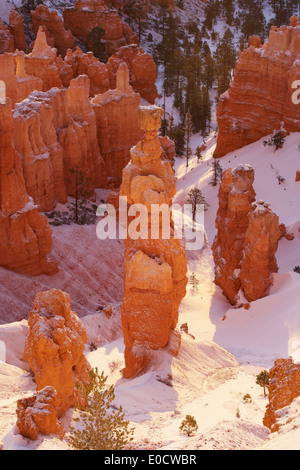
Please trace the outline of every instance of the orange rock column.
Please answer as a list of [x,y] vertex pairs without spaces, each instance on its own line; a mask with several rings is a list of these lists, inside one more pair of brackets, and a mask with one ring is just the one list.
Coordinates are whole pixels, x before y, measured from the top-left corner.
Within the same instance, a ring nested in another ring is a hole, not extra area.
[[170,239],[164,238],[162,232],[162,220],[157,218],[157,238],[152,237],[153,221],[150,214],[153,204],[164,204],[169,208],[176,189],[176,181],[170,162],[161,160],[162,149],[157,134],[163,110],[155,106],[139,107],[140,125],[145,132],[144,139],[131,149],[131,162],[124,168],[120,196],[127,197],[127,202],[131,208],[136,204],[142,204],[144,208],[144,221],[148,237],[134,239],[130,234],[130,224],[137,219],[129,214],[128,221],[128,237],[125,241],[124,296],[122,307],[122,320],[125,348],[125,362],[124,377],[131,377],[143,370],[152,361],[155,351],[168,346],[172,353],[177,355],[180,344],[180,334],[175,330],[178,319],[178,308],[186,292],[186,275],[187,267],[186,252],[180,240],[175,238],[173,226],[171,221]]

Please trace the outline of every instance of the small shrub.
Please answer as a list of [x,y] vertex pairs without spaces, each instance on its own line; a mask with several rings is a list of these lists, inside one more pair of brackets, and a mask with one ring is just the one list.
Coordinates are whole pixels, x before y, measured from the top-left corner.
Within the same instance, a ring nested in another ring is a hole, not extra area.
[[247,393],[247,394],[244,395],[243,400],[243,401],[247,403],[251,403],[252,401],[251,395]]
[[179,428],[182,433],[183,434],[188,436],[188,437],[192,436],[197,432],[198,428],[197,422],[196,421],[194,417],[190,415],[186,415],[185,419],[182,422],[180,428]]
[[295,272],[299,274],[300,274],[300,266],[296,266],[294,269],[294,273]]

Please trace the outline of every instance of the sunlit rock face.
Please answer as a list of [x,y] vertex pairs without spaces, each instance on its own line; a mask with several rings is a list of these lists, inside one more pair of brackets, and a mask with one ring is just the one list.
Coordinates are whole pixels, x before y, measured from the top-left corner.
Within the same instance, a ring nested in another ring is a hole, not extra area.
[[300,396],[300,365],[294,363],[292,358],[285,358],[281,359],[277,359],[274,363],[274,365],[269,372],[270,376],[269,395],[269,402],[266,408],[263,424],[271,430],[271,432],[275,432],[279,430],[279,425],[277,421],[280,415],[280,410],[292,403],[294,399]]
[[90,366],[84,354],[84,350],[87,339],[85,328],[81,321],[70,307],[70,295],[60,290],[52,289],[48,291],[38,293],[35,298],[33,308],[28,317],[29,332],[26,339],[24,353],[34,374],[37,390],[41,390],[45,387],[50,386],[56,390],[59,400],[57,415],[59,417],[77,402],[82,403],[82,398],[76,384],[88,381]]
[[34,396],[18,400],[16,414],[17,412],[17,426],[19,433],[23,436],[32,440],[36,440],[40,434],[45,435],[53,434],[62,439],[65,433],[63,426],[57,418],[60,400],[55,389],[51,386],[47,386],[33,395]]
[[57,273],[57,267],[56,263],[49,261],[47,257],[52,248],[52,233],[46,217],[40,214],[37,207],[27,193],[24,180],[21,164],[13,143],[13,117],[9,99],[6,99],[4,103],[0,103],[0,222],[0,266],[10,270],[32,275]]
[[70,31],[65,29],[63,22],[61,18],[56,10],[49,10],[48,6],[42,4],[37,6],[35,10],[31,12],[33,29],[34,33],[37,34],[40,26],[46,27],[48,36],[52,41],[54,46],[57,50],[60,55],[65,56],[67,49],[75,49],[75,39]]
[[140,95],[134,92],[132,88],[129,84],[129,70],[125,62],[121,62],[118,69],[116,83],[116,88],[108,91],[93,98],[91,102],[96,118],[98,141],[101,155],[104,159],[107,176],[113,181],[114,186],[119,187],[122,179],[122,170],[126,166],[130,159],[130,149],[134,145],[142,138],[144,132],[140,129],[138,115],[138,110],[140,102]]
[[77,0],[73,8],[66,8],[63,13],[64,19],[64,27],[69,30],[79,39],[84,41],[92,30],[96,27],[102,28],[105,32],[102,40],[105,45],[107,54],[109,56],[117,52],[120,47],[129,44],[138,44],[138,39],[129,26],[123,22],[117,12],[109,9],[103,0]]
[[239,165],[236,169],[224,171],[218,194],[219,206],[216,218],[216,224],[217,232],[212,247],[215,265],[215,284],[219,286],[232,305],[236,305],[239,301],[239,290],[249,302],[255,300],[266,295],[273,282],[273,273],[278,271],[275,255],[280,237],[279,218],[269,207],[269,203],[262,201],[255,201],[255,192],[253,188],[254,176],[254,169],[249,165]]
[[292,97],[294,92],[293,83],[300,78],[300,66],[299,62],[300,46],[300,29],[297,17],[291,17],[291,26],[272,27],[269,35],[268,42],[263,45],[257,38],[250,38],[248,48],[240,53],[234,73],[234,77],[228,90],[221,96],[217,113],[217,118],[219,129],[217,144],[214,156],[219,157],[258,140],[276,130],[285,129],[287,133],[300,131],[300,105],[293,103]]
[[154,224],[150,214],[152,204],[165,204],[169,207],[176,190],[176,178],[169,162],[161,159],[162,150],[157,134],[163,110],[155,106],[145,107],[141,106],[139,111],[140,115],[140,126],[145,132],[144,138],[131,149],[131,159],[128,165],[124,168],[120,193],[120,197],[126,197],[129,207],[135,204],[143,204],[146,211],[142,217],[147,237],[135,239],[130,236],[130,223],[136,218],[129,213],[128,220],[128,237],[125,241],[124,286],[124,297],[122,307],[122,320],[125,348],[125,362],[124,377],[132,377],[144,369],[152,360],[154,352],[161,348],[169,347],[173,354],[177,354],[180,346],[180,335],[175,328],[178,320],[178,308],[186,292],[187,273],[187,262],[185,250],[180,239],[174,238],[174,230],[171,222],[171,231],[169,239],[164,238],[162,231],[162,221],[160,217],[157,221],[157,238],[151,238]]

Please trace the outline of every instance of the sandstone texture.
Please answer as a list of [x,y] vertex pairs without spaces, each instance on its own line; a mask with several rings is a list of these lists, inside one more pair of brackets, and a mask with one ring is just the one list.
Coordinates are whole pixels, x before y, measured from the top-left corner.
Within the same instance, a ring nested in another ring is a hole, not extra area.
[[24,26],[22,16],[16,11],[18,10],[12,10],[9,17],[9,28],[14,40],[14,48],[25,52],[27,51],[27,43],[24,30]]
[[106,173],[108,177],[112,179],[114,186],[119,187],[122,179],[122,170],[126,166],[130,159],[130,149],[143,137],[143,133],[139,125],[138,110],[140,102],[140,95],[134,92],[132,88],[129,84],[129,70],[126,63],[122,62],[119,67],[117,77],[116,89],[108,91],[93,98],[91,102],[96,116],[97,132],[99,146],[101,155],[105,162]]
[[[139,238],[131,235],[130,225],[135,219],[135,214],[128,213],[128,237],[125,241],[124,284],[124,297],[122,307],[122,322],[125,346],[125,362],[124,377],[131,377],[142,371],[153,360],[153,353],[161,348],[168,348],[174,354],[178,354],[181,336],[175,332],[178,319],[178,308],[186,292],[187,273],[187,262],[185,249],[180,239],[174,237],[174,228],[170,217],[170,238],[164,237],[162,230],[162,220],[158,217],[156,226],[151,218],[150,212],[153,204],[165,203],[168,208],[176,191],[176,178],[169,162],[161,159],[162,150],[157,135],[163,110],[155,106],[144,107],[140,106],[139,110],[141,127],[145,132],[144,139],[131,149],[131,159],[129,164],[124,168],[120,196],[126,197],[129,205],[142,204],[146,208],[143,217],[148,237]],[[153,236],[153,231],[156,227],[156,236]]]
[[217,232],[212,247],[215,265],[215,284],[219,286],[232,305],[238,304],[240,289],[247,301],[253,301],[266,295],[273,282],[273,273],[278,271],[275,254],[278,246],[278,242],[282,235],[280,228],[278,216],[271,211],[269,204],[262,201],[255,201],[255,192],[253,188],[254,176],[254,169],[248,165],[240,165],[234,170],[229,169],[224,171],[218,194],[219,206],[216,218],[216,224]]
[[30,329],[25,344],[24,353],[34,374],[37,390],[41,390],[49,385],[55,389],[60,400],[57,412],[58,418],[67,410],[81,400],[76,384],[88,381],[90,366],[84,355],[84,349],[87,338],[84,326],[75,313],[71,311],[69,294],[55,289],[38,293],[35,298],[33,309],[29,314],[28,323]]
[[37,6],[36,10],[31,12],[33,29],[34,33],[37,34],[40,26],[45,27],[47,31],[49,36],[53,39],[53,43],[59,54],[63,56],[65,55],[67,50],[75,48],[75,39],[73,36],[71,31],[65,29],[63,21],[56,10],[49,11],[51,10],[45,5],[42,4]]
[[300,106],[292,102],[292,96],[295,91],[292,87],[293,82],[300,79],[300,66],[299,62],[300,46],[300,29],[297,25],[296,17],[292,17],[290,26],[272,27],[269,36],[268,42],[262,45],[257,38],[250,39],[248,48],[240,53],[236,66],[233,79],[228,90],[220,97],[219,106],[217,112],[217,118],[219,129],[217,144],[214,156],[219,157],[260,139],[283,127],[287,133],[300,131]]
[[74,36],[83,41],[85,41],[89,33],[96,27],[101,27],[105,32],[102,40],[105,45],[108,56],[109,56],[117,52],[120,47],[129,44],[138,43],[138,39],[129,26],[123,22],[117,12],[109,9],[103,0],[77,0],[74,7],[65,9],[63,15],[65,28],[71,30]]
[[278,359],[274,362],[274,366],[270,369],[269,402],[266,409],[265,415],[262,423],[272,431],[270,432],[276,432],[279,428],[278,423],[276,423],[277,415],[277,411],[291,404],[295,398],[300,397],[300,364],[294,364],[292,357],[291,358]]
[[58,271],[56,263],[49,261],[47,257],[52,248],[52,233],[46,217],[41,215],[26,191],[21,164],[13,144],[13,118],[9,98],[5,103],[0,105],[0,215],[0,266],[17,272],[33,275],[44,274],[52,274]]
[[65,433],[62,425],[58,419],[57,416],[60,400],[54,388],[50,386],[46,386],[31,397],[18,400],[17,405],[17,427],[21,435],[32,440],[36,440],[40,434],[45,435],[53,434],[62,439]]

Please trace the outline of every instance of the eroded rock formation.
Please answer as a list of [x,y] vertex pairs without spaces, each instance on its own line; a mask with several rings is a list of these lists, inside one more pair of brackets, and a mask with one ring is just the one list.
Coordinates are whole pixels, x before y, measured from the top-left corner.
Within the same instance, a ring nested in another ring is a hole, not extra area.
[[292,17],[290,26],[272,27],[267,44],[261,45],[257,38],[250,39],[248,48],[241,52],[235,68],[234,77],[228,90],[221,96],[217,113],[217,118],[219,129],[217,144],[214,156],[219,157],[253,142],[284,127],[287,133],[300,131],[300,106],[293,103],[292,96],[294,90],[292,86],[293,82],[300,79],[300,66],[299,62],[300,46],[300,30],[297,24],[296,17]]
[[[120,193],[120,197],[126,197],[129,205],[141,204],[145,207],[144,222],[146,229],[146,237],[136,239],[130,235],[130,225],[135,217],[128,211],[128,237],[125,241],[124,286],[124,297],[122,307],[122,322],[125,346],[125,362],[124,377],[131,377],[141,371],[151,362],[154,351],[168,346],[174,355],[178,353],[180,342],[180,335],[175,328],[178,320],[178,309],[181,301],[185,294],[187,279],[186,275],[187,267],[186,253],[180,239],[174,238],[174,229],[171,221],[170,239],[164,238],[162,231],[162,219],[158,218],[155,225],[151,218],[150,212],[153,204],[165,204],[169,207],[176,190],[176,178],[169,162],[161,160],[162,151],[159,140],[156,136],[163,110],[155,106],[145,107],[140,106],[139,110],[140,116],[140,126],[145,132],[144,139],[131,149],[131,162],[124,168]],[[156,238],[153,234],[153,229],[157,229]]]
[[9,28],[14,40],[14,48],[20,50],[18,51],[22,51],[26,52],[27,48],[27,43],[24,30],[24,26],[22,16],[16,11],[18,10],[12,10],[9,17]]
[[274,366],[270,369],[269,402],[266,409],[265,415],[262,423],[272,431],[270,432],[276,432],[279,428],[278,423],[276,423],[277,417],[277,411],[291,404],[294,399],[300,396],[300,364],[294,364],[292,357],[285,359],[279,359],[274,362]]
[[0,80],[5,83],[6,93],[6,97],[10,99],[12,108],[17,103],[23,101],[29,94],[35,90],[42,91],[43,83],[41,79],[33,75],[29,76],[25,70],[25,57],[24,52],[16,52],[15,54],[7,53],[0,55]]
[[2,54],[6,52],[14,52],[15,48],[14,43],[14,39],[9,29],[8,25],[6,25],[0,18],[0,54]]
[[24,353],[34,374],[37,390],[41,390],[49,385],[55,389],[60,400],[57,413],[58,418],[68,409],[81,400],[76,384],[88,381],[90,366],[84,355],[84,350],[87,338],[84,326],[75,313],[71,311],[69,294],[55,289],[38,293],[35,298],[33,309],[29,314],[28,323],[30,329],[25,344]]
[[57,264],[46,259],[52,248],[52,233],[47,218],[39,213],[31,198],[27,194],[21,166],[19,159],[13,144],[13,117],[9,99],[4,103],[0,105],[0,228],[0,266],[17,272],[33,275],[44,274],[52,274],[57,272]]
[[71,30],[74,36],[81,40],[85,41],[90,32],[96,27],[102,28],[105,32],[102,41],[105,45],[108,56],[109,56],[117,52],[120,47],[129,44],[138,43],[138,39],[129,26],[123,22],[117,12],[109,9],[103,0],[77,0],[74,7],[65,9],[63,15],[65,28]]
[[55,435],[62,439],[65,433],[62,423],[58,420],[57,416],[60,400],[54,388],[50,386],[46,386],[31,397],[18,400],[16,414],[17,412],[17,427],[21,435],[32,440],[38,439],[39,434],[46,435],[54,434]]
[[89,100],[89,79],[85,76],[81,76],[71,81],[69,89],[60,89],[54,88],[47,92],[34,92],[24,101],[16,105],[14,112],[14,137],[15,145],[22,164],[27,192],[39,206],[41,211],[48,211],[54,209],[56,202],[66,203],[67,194],[74,196],[76,189],[76,177],[71,173],[75,169],[85,175],[86,181],[86,189],[92,196],[96,187],[106,187],[107,183],[105,165],[100,154],[97,137],[96,118]]
[[44,26],[46,28],[49,35],[53,40],[54,47],[57,49],[58,53],[64,56],[67,50],[75,48],[75,39],[73,36],[71,31],[65,29],[64,24],[61,18],[56,10],[49,11],[49,8],[45,5],[42,4],[37,6],[36,10],[31,12],[33,29],[34,33],[37,34],[40,26]]
[[130,158],[130,149],[134,145],[142,138],[143,133],[139,126],[138,109],[140,102],[140,95],[134,92],[132,88],[129,84],[129,71],[126,63],[122,62],[119,67],[117,77],[116,89],[107,91],[106,93],[98,95],[91,101],[96,117],[98,141],[101,154],[105,162],[107,176],[112,179],[116,187],[120,186],[122,175],[122,170],[127,164]]
[[215,265],[215,284],[219,286],[232,305],[236,305],[239,300],[239,291],[241,290],[245,298],[250,302],[266,295],[273,282],[273,273],[278,271],[275,255],[281,235],[278,216],[271,211],[269,204],[262,201],[255,201],[255,192],[253,188],[254,176],[254,169],[249,165],[240,165],[234,170],[228,169],[223,172],[223,178],[220,184],[218,197],[219,201],[219,207],[216,218],[216,224],[217,232],[212,247]]

